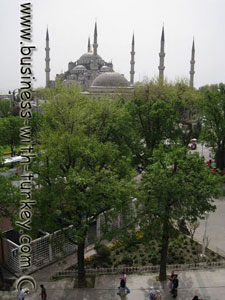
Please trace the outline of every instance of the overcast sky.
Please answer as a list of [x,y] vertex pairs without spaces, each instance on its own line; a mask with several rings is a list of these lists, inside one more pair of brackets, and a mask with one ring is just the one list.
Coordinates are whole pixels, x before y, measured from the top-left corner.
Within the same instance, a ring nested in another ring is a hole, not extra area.
[[[33,14],[32,18],[33,34],[32,44],[37,48],[33,56],[33,69],[35,78],[34,87],[45,87],[45,38],[47,25],[49,30],[50,46],[50,65],[51,71],[50,78],[54,80],[56,74],[67,70],[68,62],[77,60],[82,54],[87,52],[87,46],[88,36],[93,40],[94,24],[97,19],[98,31],[98,53],[106,61],[113,61],[114,70],[125,75],[129,79],[131,42],[133,31],[135,35],[135,81],[158,76],[159,54],[161,32],[163,24],[165,29],[165,75],[167,79],[172,80],[179,78],[189,78],[192,39],[194,35],[196,53],[195,76],[195,86],[197,87],[207,84],[225,82],[225,0],[219,0],[89,0],[32,0],[32,6]],[[0,66],[0,94],[20,87],[20,70],[19,66],[20,58],[20,4],[29,1],[13,0],[0,0],[0,31],[1,35]]]

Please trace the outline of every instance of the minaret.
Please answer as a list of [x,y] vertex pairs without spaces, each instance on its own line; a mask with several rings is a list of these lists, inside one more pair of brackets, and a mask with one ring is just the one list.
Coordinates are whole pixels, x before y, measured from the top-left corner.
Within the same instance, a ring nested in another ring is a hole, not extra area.
[[90,38],[89,36],[88,41],[88,53],[91,52]]
[[97,55],[97,50],[98,46],[97,41],[97,23],[95,22],[94,37],[94,44],[93,45],[94,55]]
[[97,50],[98,46],[97,41],[97,23],[95,22],[94,36],[93,51],[93,60],[91,66],[91,70],[93,70],[92,74],[92,79],[93,79],[98,75],[97,70],[98,72],[98,67],[97,58],[98,60],[97,54]]
[[159,70],[159,78],[163,83],[164,77],[164,68],[165,70],[164,61],[165,54],[164,49],[165,44],[164,31],[164,25],[162,29],[161,42],[160,51],[159,55],[160,59],[160,63],[158,68]]
[[195,57],[195,49],[194,40],[193,38],[192,51],[191,58],[190,65],[191,63],[190,74],[190,87],[193,88],[194,86],[194,78],[195,70],[194,72]]
[[49,52],[50,54],[49,41],[49,37],[48,30],[47,28],[46,37],[46,49],[45,47],[46,55],[45,59],[46,65],[45,69],[46,77],[46,87],[49,87],[50,85],[50,59]]
[[135,62],[134,58],[135,54],[134,47],[135,43],[134,42],[134,33],[133,35],[132,42],[131,53],[130,51],[131,55],[131,59],[130,64],[131,65],[130,72],[130,84],[133,85],[134,83],[134,75],[135,73],[134,68]]

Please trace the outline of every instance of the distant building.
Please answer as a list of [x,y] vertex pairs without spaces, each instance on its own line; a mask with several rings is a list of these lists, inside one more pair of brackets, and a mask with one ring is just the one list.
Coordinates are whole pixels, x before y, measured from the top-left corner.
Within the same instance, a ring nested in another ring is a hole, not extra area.
[[124,91],[129,92],[133,90],[134,76],[134,35],[132,40],[131,63],[131,68],[130,75],[131,73],[130,83],[123,75],[118,73],[114,71],[112,62],[106,62],[97,52],[98,45],[97,40],[97,25],[95,22],[94,34],[94,38],[93,49],[91,46],[89,37],[88,42],[87,53],[83,54],[77,61],[68,63],[68,70],[61,74],[56,75],[55,81],[50,81],[50,59],[49,36],[48,29],[46,35],[46,59],[45,57],[46,65],[45,71],[46,73],[46,87],[54,86],[57,81],[61,81],[67,84],[74,84],[82,88],[82,90],[86,92],[86,94],[98,94],[113,93],[116,91]]
[[10,100],[11,102],[11,95],[7,94],[5,95],[0,95],[0,101],[3,100]]
[[[123,75],[116,72],[114,70],[112,62],[107,62],[98,54],[97,29],[97,25],[95,22],[93,47],[92,49],[89,37],[88,40],[87,53],[84,54],[76,61],[68,63],[68,70],[63,73],[57,74],[54,81],[50,80],[50,57],[49,36],[48,29],[46,33],[46,56],[45,60],[46,64],[45,70],[46,76],[46,87],[54,86],[58,80],[66,84],[74,84],[80,87],[86,94],[97,95],[95,94],[115,93],[115,91],[122,91],[128,93],[133,90],[134,78],[135,71],[134,67],[135,63],[135,47],[134,36],[133,34],[131,46],[130,75],[130,80],[128,81]],[[164,28],[163,26],[160,44],[159,63],[159,78],[163,83],[164,77],[164,73],[165,67],[164,63],[165,53],[165,43]],[[194,42],[193,42],[191,55],[190,86],[194,88],[194,75],[195,53]]]

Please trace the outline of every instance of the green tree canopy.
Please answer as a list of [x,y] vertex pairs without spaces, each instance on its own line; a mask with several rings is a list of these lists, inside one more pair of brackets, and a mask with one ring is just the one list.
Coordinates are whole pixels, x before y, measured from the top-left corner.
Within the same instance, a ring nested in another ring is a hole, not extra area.
[[91,223],[101,214],[111,212],[111,219],[116,216],[123,209],[128,211],[133,189],[132,176],[129,153],[125,153],[125,148],[122,137],[126,135],[126,124],[123,120],[123,111],[117,103],[114,104],[108,100],[96,102],[81,95],[80,91],[72,87],[68,88],[61,87],[51,91],[48,104],[43,108],[45,112],[43,125],[40,134],[40,142],[42,147],[33,164],[33,171],[39,175],[36,184],[40,187],[34,191],[34,198],[38,199],[35,213],[33,219],[33,227],[51,231],[73,225],[76,230],[71,240],[78,245],[78,273],[80,285],[84,277],[84,249],[86,234]]
[[169,239],[173,233],[175,228],[178,228],[178,223],[181,218],[190,222],[193,218],[202,217],[206,211],[210,211],[215,209],[213,202],[213,198],[218,196],[221,190],[221,177],[211,174],[204,161],[197,153],[191,154],[187,154],[186,148],[182,148],[179,146],[172,146],[169,152],[162,144],[158,149],[154,151],[151,165],[147,168],[140,186],[139,207],[139,215],[140,225],[146,234],[152,234],[161,238],[162,247],[161,251],[160,280],[166,280],[166,268],[168,244]]
[[154,149],[157,148],[160,143],[171,143],[178,142],[183,145],[187,146],[194,134],[193,123],[194,125],[193,119],[197,119],[196,112],[197,92],[191,89],[183,82],[178,82],[174,84],[166,83],[162,85],[160,81],[151,81],[147,83],[136,85],[133,98],[129,101],[127,105],[133,121],[133,126],[136,138],[134,139],[134,145],[132,149],[138,163],[142,163],[145,167],[148,165]]
[[20,143],[20,129],[23,125],[23,121],[20,117],[10,116],[9,117],[0,119],[0,144],[3,145],[9,145],[11,149],[11,155],[13,156],[15,148],[15,146],[19,145]]
[[0,100],[0,117],[7,117],[11,114],[12,110],[12,105],[10,100],[6,100],[2,99],[4,100]]
[[207,142],[213,149],[215,153],[216,166],[221,170],[225,169],[225,85],[221,83],[222,84],[203,87],[201,89],[203,96],[200,109],[201,109],[202,132],[202,136],[203,140]]

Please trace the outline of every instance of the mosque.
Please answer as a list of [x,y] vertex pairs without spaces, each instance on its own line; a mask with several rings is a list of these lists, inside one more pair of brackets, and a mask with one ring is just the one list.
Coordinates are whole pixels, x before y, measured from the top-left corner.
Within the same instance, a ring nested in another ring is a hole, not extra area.
[[[74,84],[78,86],[87,94],[111,94],[116,91],[129,92],[133,91],[135,68],[134,70],[135,62],[135,47],[134,34],[132,38],[131,48],[130,73],[130,77],[129,82],[123,75],[116,72],[114,70],[112,62],[105,62],[98,53],[98,43],[97,24],[95,22],[93,50],[89,38],[88,41],[87,53],[83,54],[77,61],[68,63],[68,70],[61,74],[56,75],[55,81],[50,80],[50,58],[49,37],[48,28],[46,35],[46,56],[45,60],[46,66],[45,70],[46,76],[46,87],[54,86],[58,80],[66,84]],[[163,82],[164,76],[164,68],[165,70],[164,62],[165,54],[164,47],[165,49],[164,27],[162,29],[160,45],[159,62],[159,77]],[[193,41],[191,54],[190,69],[190,87],[194,88],[194,78],[195,50],[194,41]]]

